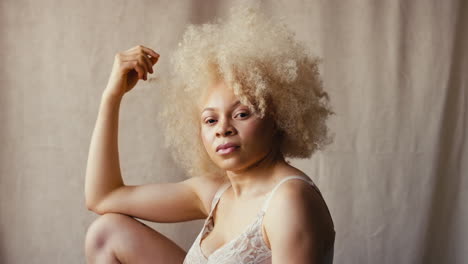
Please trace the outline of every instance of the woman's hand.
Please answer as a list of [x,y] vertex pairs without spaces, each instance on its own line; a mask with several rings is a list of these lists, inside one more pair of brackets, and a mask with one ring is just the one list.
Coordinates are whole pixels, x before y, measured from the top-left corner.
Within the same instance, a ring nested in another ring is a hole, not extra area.
[[113,67],[105,92],[111,95],[122,97],[125,93],[129,91],[135,86],[139,79],[147,80],[147,72],[152,73],[154,72],[152,68],[154,64],[158,61],[160,55],[151,49],[140,45],[134,47],[122,52],[118,52],[115,56]]

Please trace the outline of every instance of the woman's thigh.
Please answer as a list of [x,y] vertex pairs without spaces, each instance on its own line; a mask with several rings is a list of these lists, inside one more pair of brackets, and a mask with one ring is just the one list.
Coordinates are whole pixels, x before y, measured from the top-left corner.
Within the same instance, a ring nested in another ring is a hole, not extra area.
[[150,263],[154,264],[161,263],[173,263],[182,264],[187,252],[171,240],[157,231],[129,216],[121,214],[109,213],[101,216],[91,224],[87,231],[85,249],[88,263],[113,263]]

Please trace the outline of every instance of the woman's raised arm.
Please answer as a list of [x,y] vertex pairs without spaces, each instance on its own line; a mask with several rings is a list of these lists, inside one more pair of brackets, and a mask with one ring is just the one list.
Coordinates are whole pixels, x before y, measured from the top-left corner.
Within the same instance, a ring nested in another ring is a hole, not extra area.
[[128,50],[116,54],[111,74],[107,85],[102,96],[97,119],[91,141],[88,157],[85,184],[85,195],[87,207],[91,209],[105,196],[114,190],[124,185],[121,174],[118,150],[118,127],[120,103],[125,93],[129,91],[135,86],[139,79],[146,79],[147,72],[153,72],[152,67],[157,61],[159,57],[157,53],[148,48],[139,45]]
[[134,186],[128,186],[124,184],[120,169],[118,149],[118,125],[120,104],[125,93],[131,90],[136,84],[139,79],[147,80],[147,72],[153,73],[152,66],[157,62],[159,55],[150,49],[142,46],[137,46],[124,52],[118,53],[115,57],[114,65],[109,82],[102,96],[96,123],[92,136],[89,152],[85,180],[85,191],[86,205],[88,209],[98,214],[113,213],[120,213],[155,222],[178,222],[204,218],[208,215],[214,193],[222,183],[222,179],[215,180],[203,177],[196,177],[174,183],[157,183]]

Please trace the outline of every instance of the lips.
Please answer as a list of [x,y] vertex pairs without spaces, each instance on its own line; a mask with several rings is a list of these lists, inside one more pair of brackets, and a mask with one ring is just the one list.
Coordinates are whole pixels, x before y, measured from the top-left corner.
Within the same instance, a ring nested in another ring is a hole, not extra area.
[[219,145],[216,149],[216,151],[219,151],[221,149],[226,149],[232,147],[238,147],[240,146],[234,143],[227,143],[225,144]]

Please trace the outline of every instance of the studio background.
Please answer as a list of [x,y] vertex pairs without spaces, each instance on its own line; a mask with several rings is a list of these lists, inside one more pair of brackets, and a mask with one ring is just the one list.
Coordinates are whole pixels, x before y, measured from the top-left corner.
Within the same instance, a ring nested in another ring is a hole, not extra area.
[[[335,112],[329,123],[335,137],[334,143],[308,160],[293,160],[293,164],[307,173],[320,188],[329,206],[336,228],[335,263],[378,264],[411,263],[466,263],[468,256],[468,150],[467,136],[468,2],[460,0],[428,1],[364,1],[283,0],[261,2],[266,13],[284,17],[297,36],[323,59],[320,69]],[[114,1],[2,0],[0,8],[0,263],[85,263],[84,242],[86,229],[97,216],[85,208],[84,181],[88,151],[102,93],[109,77],[115,54],[139,44],[152,48],[162,56],[154,68],[157,75],[168,74],[170,53],[180,40],[187,23],[205,23],[226,14],[235,1]],[[121,106],[119,130],[119,147],[122,175],[127,184],[180,181],[186,177],[162,145],[163,136],[155,120],[158,110],[160,86],[140,81],[136,88],[125,96]],[[180,223],[146,223],[188,250],[200,230],[203,219]]]

